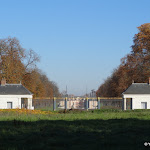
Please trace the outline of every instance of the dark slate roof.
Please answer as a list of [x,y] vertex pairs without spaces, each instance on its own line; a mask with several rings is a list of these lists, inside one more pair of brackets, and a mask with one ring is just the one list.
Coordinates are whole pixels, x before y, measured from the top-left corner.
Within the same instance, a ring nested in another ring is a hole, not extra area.
[[126,89],[126,91],[122,93],[124,94],[150,94],[150,84],[146,83],[133,83]]
[[8,84],[4,85],[5,86],[0,85],[0,95],[32,95],[32,93],[28,90],[21,84]]

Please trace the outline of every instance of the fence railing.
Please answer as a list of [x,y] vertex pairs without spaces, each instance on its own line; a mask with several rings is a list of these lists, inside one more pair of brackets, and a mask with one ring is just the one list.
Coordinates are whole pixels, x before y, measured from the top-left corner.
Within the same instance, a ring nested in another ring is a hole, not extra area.
[[51,99],[33,99],[33,105],[35,109],[51,110],[56,111],[56,110],[69,109],[83,109],[87,110],[92,109],[110,109],[108,108],[115,109],[122,109],[122,104],[123,102],[121,97],[98,97],[90,98],[92,97],[80,98],[67,98],[69,97],[63,98],[57,98],[55,97]]

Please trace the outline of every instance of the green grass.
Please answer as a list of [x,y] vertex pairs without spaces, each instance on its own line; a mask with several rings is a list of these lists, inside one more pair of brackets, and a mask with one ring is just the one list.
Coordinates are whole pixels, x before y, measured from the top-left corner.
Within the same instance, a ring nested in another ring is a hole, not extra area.
[[118,150],[127,149],[138,150],[145,149],[144,142],[150,142],[150,110],[120,111],[122,110],[108,109],[103,110],[83,111],[78,110],[70,111],[64,111],[57,112],[53,114],[44,115],[38,114],[39,115],[27,114],[21,114],[6,112],[0,113],[0,150],[6,149],[11,150],[28,150],[32,149],[39,150],[37,149],[51,150],[68,150],[66,149],[75,150],[95,150],[100,149],[105,150],[110,149]]
[[36,110],[49,111],[53,111],[53,106],[49,107],[45,107],[37,108]]

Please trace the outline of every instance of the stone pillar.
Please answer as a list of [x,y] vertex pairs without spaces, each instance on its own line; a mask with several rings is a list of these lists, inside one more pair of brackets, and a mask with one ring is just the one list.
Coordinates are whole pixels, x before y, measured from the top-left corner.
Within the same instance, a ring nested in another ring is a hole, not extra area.
[[34,106],[32,106],[32,98],[28,98],[27,103],[28,101],[27,108],[28,109],[34,110]]
[[97,97],[97,104],[98,102],[97,106],[98,105],[97,109],[100,109],[100,97]]
[[123,110],[126,110],[126,98],[123,98]]
[[88,96],[86,99],[86,109],[87,111],[89,107],[88,106]]
[[67,110],[67,96],[65,99],[65,110]]
[[32,105],[31,100],[33,99],[29,98],[28,97],[27,104],[27,109],[31,109]]
[[56,98],[54,96],[53,101],[53,111],[56,111]]

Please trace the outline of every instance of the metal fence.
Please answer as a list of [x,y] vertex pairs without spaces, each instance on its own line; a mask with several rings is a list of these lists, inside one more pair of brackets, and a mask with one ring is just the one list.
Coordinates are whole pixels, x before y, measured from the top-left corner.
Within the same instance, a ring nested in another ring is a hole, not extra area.
[[51,99],[33,99],[32,102],[33,107],[34,105],[34,109],[42,109],[45,110],[43,109],[48,110],[53,110],[53,100]]
[[62,98],[44,99],[33,99],[33,105],[35,109],[52,110],[50,111],[54,110],[55,112],[55,110],[72,109],[105,109],[122,109],[122,102],[123,104],[122,98],[112,98],[114,97],[108,98],[100,97],[98,97],[93,98],[76,98],[78,99],[72,98]]
[[102,109],[122,109],[123,102],[122,98],[101,98],[100,102],[101,108]]

